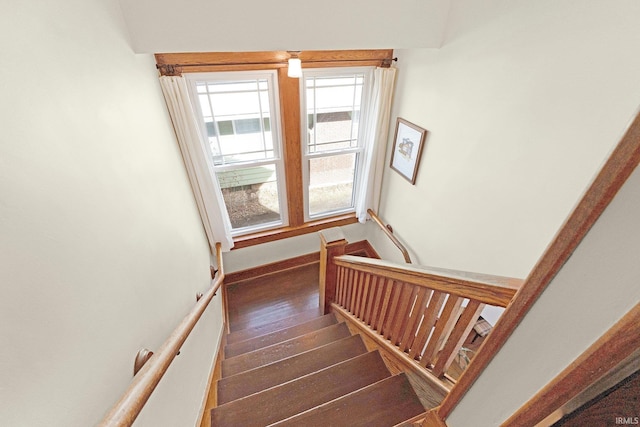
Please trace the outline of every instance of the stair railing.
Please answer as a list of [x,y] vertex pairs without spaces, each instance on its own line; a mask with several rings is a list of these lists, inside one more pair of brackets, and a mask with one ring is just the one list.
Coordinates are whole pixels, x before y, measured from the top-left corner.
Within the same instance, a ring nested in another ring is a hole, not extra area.
[[412,262],[408,251],[406,248],[394,234],[390,226],[384,223],[372,209],[367,209],[367,212],[371,218],[389,238],[394,244],[402,253],[403,256],[406,263],[411,264]]
[[168,369],[183,344],[213,298],[223,283],[224,277],[221,248],[221,244],[216,242],[216,255],[218,270],[218,275],[213,279],[210,287],[202,296],[198,295],[198,300],[191,310],[157,351],[151,357],[138,372],[125,392],[99,425],[100,427],[125,426],[131,426],[159,382]]
[[321,252],[321,269],[320,292],[324,299],[325,312],[334,311],[357,320],[370,334],[375,334],[381,343],[390,345],[405,358],[439,379],[444,379],[446,373],[486,305],[507,307],[522,283],[520,279],[427,267],[418,267],[369,258],[345,255],[341,247],[347,243],[337,232],[331,236],[324,236],[320,239],[329,250]]

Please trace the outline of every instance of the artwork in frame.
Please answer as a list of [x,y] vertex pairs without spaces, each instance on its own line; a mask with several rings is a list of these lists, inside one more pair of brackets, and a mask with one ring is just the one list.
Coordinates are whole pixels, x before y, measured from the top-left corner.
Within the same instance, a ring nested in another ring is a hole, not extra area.
[[390,167],[406,179],[412,184],[415,184],[419,162],[425,141],[427,131],[419,126],[398,117],[397,120]]

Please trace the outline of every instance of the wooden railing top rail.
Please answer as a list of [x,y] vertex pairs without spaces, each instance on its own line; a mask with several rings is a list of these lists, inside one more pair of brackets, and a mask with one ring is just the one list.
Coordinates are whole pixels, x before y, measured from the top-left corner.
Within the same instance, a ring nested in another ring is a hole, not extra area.
[[625,133],[590,186],[536,264],[509,308],[504,312],[471,364],[438,409],[438,416],[445,421],[505,343],[533,305],[560,270],[640,162],[640,111],[630,124]]
[[336,265],[350,268],[367,273],[386,276],[391,279],[413,284],[471,299],[495,306],[506,307],[510,302],[522,284],[524,280],[513,278],[429,267],[405,265],[382,260],[346,255],[334,258]]
[[122,426],[131,426],[175,357],[183,344],[224,281],[224,274],[221,251],[221,243],[216,243],[216,254],[218,269],[218,275],[209,288],[162,345],[135,376],[129,387],[100,424],[101,427]]
[[381,229],[389,238],[394,244],[402,253],[406,263],[411,264],[412,262],[408,251],[406,248],[383,222],[372,209],[366,210],[372,219]]

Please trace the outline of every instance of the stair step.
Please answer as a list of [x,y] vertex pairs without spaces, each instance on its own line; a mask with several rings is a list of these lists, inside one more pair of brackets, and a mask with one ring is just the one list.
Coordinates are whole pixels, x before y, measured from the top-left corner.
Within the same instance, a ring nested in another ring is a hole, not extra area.
[[279,421],[328,402],[389,377],[390,375],[379,353],[376,351],[363,354],[294,380],[225,404],[212,409],[211,414],[212,425],[245,426],[264,426]]
[[329,343],[351,335],[348,328],[345,323],[338,323],[310,333],[279,343],[223,360],[221,365],[223,378],[233,375],[292,356]]
[[229,344],[253,338],[292,326],[322,316],[322,314],[319,308],[308,309],[296,315],[266,323],[252,328],[235,331],[227,335],[227,344]]
[[225,357],[228,358],[271,345],[296,337],[300,336],[319,329],[338,323],[334,314],[329,314],[294,326],[269,333],[269,334],[230,344],[225,347]]
[[279,427],[288,426],[330,426],[368,427],[373,425],[378,426],[393,426],[419,415],[425,411],[404,373],[387,378],[367,387],[282,421],[272,424]]
[[[231,331],[236,331],[253,328],[262,325],[262,324],[285,319],[289,317],[295,316],[306,311],[318,310],[318,315],[323,315],[319,311],[319,301],[317,292],[294,296],[283,294],[279,298],[270,300],[268,304],[255,307],[251,310],[251,316],[243,315],[232,310],[230,312]],[[271,286],[282,286],[282,283],[275,283]]]
[[353,335],[294,356],[263,366],[228,377],[220,379],[217,384],[217,404],[222,405],[229,402],[292,380],[354,357],[367,352],[365,345],[359,335]]

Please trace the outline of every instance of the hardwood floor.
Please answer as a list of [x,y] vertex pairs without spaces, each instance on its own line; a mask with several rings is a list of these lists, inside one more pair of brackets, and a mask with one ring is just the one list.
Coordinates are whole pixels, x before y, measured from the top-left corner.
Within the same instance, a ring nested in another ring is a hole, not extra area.
[[319,307],[318,281],[319,277],[319,264],[315,263],[284,271],[232,284],[227,287],[227,293],[229,312],[229,327],[231,332],[256,327],[263,324],[287,318]]
[[[319,295],[318,291],[319,269],[319,263],[313,263],[307,265],[230,284],[227,287],[227,293],[229,312],[229,327],[231,332],[254,329],[275,321],[282,321],[284,327],[287,323],[287,319],[294,316],[306,316],[310,319],[319,316]],[[211,427],[210,409],[216,406],[217,396],[216,380],[221,377],[221,368],[222,360],[218,360],[216,366],[212,383],[208,395],[202,420],[201,427]],[[242,340],[242,335],[237,334],[233,337],[237,340]]]

